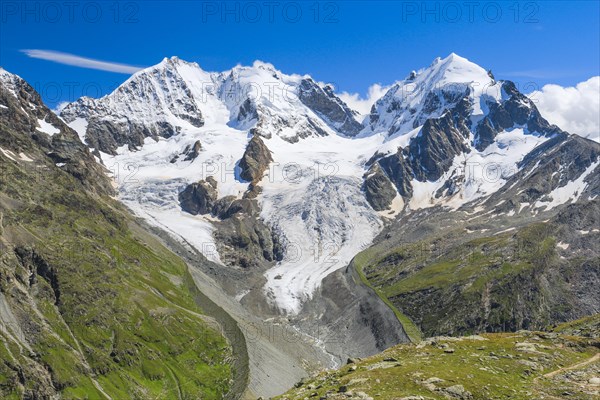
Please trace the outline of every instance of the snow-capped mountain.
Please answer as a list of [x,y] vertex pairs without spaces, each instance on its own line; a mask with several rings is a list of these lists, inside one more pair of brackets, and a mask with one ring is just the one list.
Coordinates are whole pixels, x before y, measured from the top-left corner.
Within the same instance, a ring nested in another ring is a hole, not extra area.
[[545,121],[532,102],[508,81],[496,81],[488,71],[453,53],[396,83],[373,106],[369,117],[361,123],[356,113],[334,94],[333,87],[316,83],[310,76],[286,75],[269,64],[256,61],[252,67],[237,67],[221,73],[204,72],[197,64],[171,58],[135,74],[114,92],[100,99],[83,98],[65,107],[60,116],[84,138],[89,146],[99,151],[106,166],[116,175],[121,200],[143,217],[169,231],[210,258],[250,278],[229,286],[236,298],[253,306],[260,301],[285,313],[298,314],[326,276],[343,267],[378,235],[388,220],[401,213],[437,206],[456,209],[467,204],[475,208],[496,193],[520,186],[544,166],[544,158],[564,148],[585,148],[588,156],[580,159],[572,150],[555,159],[554,168],[562,174],[552,178],[525,204],[528,213],[598,194],[598,144],[571,136]]
[[456,106],[463,98],[468,97],[472,105],[471,115],[475,119],[482,117],[486,110],[484,106],[486,101],[501,99],[500,87],[485,69],[453,53],[444,59],[438,58],[428,67],[417,72],[413,71],[405,79],[394,84],[382,98],[376,101],[371,110],[368,123],[369,131],[376,132],[387,130],[389,135],[403,135],[420,126],[428,119],[441,117],[445,111]]
[[157,65],[136,73],[112,93],[100,99],[82,98],[63,109],[60,115],[84,134],[88,144],[103,152],[114,155],[117,148],[126,144],[132,151],[142,146],[145,138],[167,138],[183,131],[202,127],[205,123],[225,125],[240,129],[252,128],[266,138],[274,134],[290,141],[313,135],[328,135],[334,130],[350,136],[356,134],[362,127],[354,118],[355,114],[333,94],[332,88],[328,86],[322,88],[309,78],[296,75],[284,75],[271,65],[257,61],[252,67],[239,66],[221,73],[204,72],[196,63],[190,63],[173,57],[167,58]]

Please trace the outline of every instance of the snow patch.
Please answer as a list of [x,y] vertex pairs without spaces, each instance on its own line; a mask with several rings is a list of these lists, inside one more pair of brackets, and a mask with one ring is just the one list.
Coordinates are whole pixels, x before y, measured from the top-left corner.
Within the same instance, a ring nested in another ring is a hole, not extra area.
[[78,135],[82,143],[86,143],[85,141],[88,122],[86,119],[82,118],[77,118],[69,123],[68,122],[68,126],[72,128]]
[[14,153],[12,151],[3,149],[4,148],[0,147],[0,151],[1,151],[3,155],[11,160],[15,161],[17,160],[13,157],[16,157]]
[[570,202],[576,202],[580,197],[588,185],[585,181],[588,176],[593,173],[600,164],[600,160],[596,162],[590,165],[576,180],[570,181],[565,185],[557,188],[552,191],[547,196],[553,200],[547,201],[542,201],[540,200],[535,203],[535,208],[545,207],[546,211],[558,206]]
[[44,120],[45,119],[37,119],[37,120],[39,127],[36,127],[36,130],[40,132],[48,134],[49,136],[53,136],[55,134],[60,132],[60,130]]
[[[508,131],[504,131],[498,134],[495,142],[482,151],[473,150],[467,154],[456,155],[450,168],[438,181],[431,181],[421,182],[415,179],[411,183],[413,187],[413,196],[408,204],[413,210],[431,207],[437,205],[442,205],[451,209],[456,209],[471,201],[483,198],[497,191],[519,170],[518,163],[537,146],[545,142],[549,138],[524,133],[523,129],[518,128]],[[451,196],[436,198],[436,192],[443,187],[447,180],[463,175],[466,181],[460,185],[458,191]]]
[[22,161],[29,162],[33,162],[34,160],[24,153],[22,151],[20,154],[19,152],[19,157]]

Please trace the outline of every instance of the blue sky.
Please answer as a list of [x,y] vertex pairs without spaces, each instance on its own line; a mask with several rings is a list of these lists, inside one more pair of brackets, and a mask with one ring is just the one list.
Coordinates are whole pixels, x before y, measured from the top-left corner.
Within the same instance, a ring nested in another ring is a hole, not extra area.
[[[595,0],[575,2],[543,1],[508,2],[498,1],[413,2],[375,1],[258,1],[254,2],[184,1],[122,1],[26,2],[5,0],[0,3],[0,66],[20,75],[36,87],[51,107],[62,101],[71,101],[84,94],[94,96],[106,94],[127,78],[127,73],[82,68],[30,57],[23,50],[48,50],[133,66],[148,66],[158,63],[163,57],[176,55],[185,60],[198,62],[203,69],[213,71],[226,70],[239,63],[250,64],[256,59],[270,62],[285,73],[310,74],[318,80],[334,83],[338,90],[364,94],[373,83],[389,84],[403,78],[412,70],[429,65],[434,58],[454,52],[492,70],[498,78],[539,86],[549,83],[574,85],[600,73],[600,2]],[[131,71],[126,67],[101,65],[94,67]]]

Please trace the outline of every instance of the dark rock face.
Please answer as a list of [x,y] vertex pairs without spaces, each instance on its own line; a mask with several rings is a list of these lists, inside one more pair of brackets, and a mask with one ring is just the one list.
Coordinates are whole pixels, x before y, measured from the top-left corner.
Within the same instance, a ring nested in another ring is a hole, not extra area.
[[415,177],[420,181],[424,181],[428,180],[433,181],[437,180],[448,170],[452,163],[455,156],[464,152],[468,152],[469,149],[465,142],[466,138],[456,125],[451,113],[447,112],[444,116],[438,119],[430,119],[426,121],[419,135],[413,139],[407,149],[407,156],[411,162],[411,166]]
[[454,173],[450,178],[445,181],[443,186],[438,189],[435,194],[435,198],[446,197],[451,196],[458,192],[459,188],[459,184],[465,183],[465,176]]
[[250,99],[246,99],[242,104],[239,109],[237,119],[238,121],[249,120],[258,120],[259,116],[255,105]]
[[231,196],[226,196],[219,199],[215,202],[212,208],[212,214],[216,216],[221,219],[225,219],[231,216],[230,207],[233,202],[237,200],[237,196],[229,195]]
[[392,183],[382,170],[379,164],[374,164],[372,168],[368,172],[364,182],[364,189],[367,200],[376,211],[382,211],[388,209],[397,193]]
[[[18,154],[22,152],[39,161],[43,161],[50,164],[52,168],[56,168],[55,163],[63,163],[61,170],[66,172],[73,176],[86,188],[104,194],[112,194],[114,191],[109,180],[105,175],[102,166],[98,164],[89,150],[80,140],[76,132],[69,127],[49,109],[44,105],[38,93],[27,83],[17,76],[4,72],[4,76],[0,81],[0,103],[6,107],[0,107],[0,146]],[[59,131],[51,136],[38,130],[38,120],[43,120]]]
[[477,125],[476,131],[477,139],[475,143],[477,150],[481,151],[483,150],[493,143],[496,136],[498,132],[495,129],[489,117],[487,116]]
[[534,103],[526,96],[520,93],[516,88],[513,82],[509,81],[505,81],[502,85],[502,91],[509,98],[501,103],[492,102],[488,102],[489,114],[479,122],[475,128],[475,137],[474,144],[477,150],[482,151],[493,143],[497,134],[507,129],[517,126],[525,126],[527,133],[550,136],[564,132],[559,128],[550,124],[541,116]]
[[117,148],[124,145],[128,146],[129,150],[136,150],[143,146],[144,139],[148,137],[158,140],[159,137],[167,138],[179,133],[179,128],[173,127],[169,122],[159,122],[152,126],[149,126],[129,120],[121,121],[123,120],[115,121],[101,117],[90,117],[86,132],[86,141],[89,146],[109,154],[115,155]]
[[411,181],[413,174],[412,167],[405,157],[405,152],[400,148],[397,153],[380,159],[378,163],[382,169],[390,179],[395,186],[401,196],[408,198],[412,196],[413,191]]
[[356,113],[351,110],[348,106],[335,95],[331,86],[327,86],[323,89],[311,79],[303,79],[300,84],[298,90],[299,99],[308,107],[327,121],[332,128],[347,136],[354,136],[362,130],[363,126],[355,118]]
[[185,158],[184,161],[191,161],[195,160],[198,156],[200,151],[202,150],[202,146],[200,141],[198,139],[194,144],[192,147],[188,146],[184,151]]
[[180,204],[183,210],[194,215],[211,213],[217,199],[218,194],[216,189],[217,187],[217,183],[212,177],[208,177],[206,181],[202,180],[198,182],[188,185],[179,195]]
[[222,219],[214,224],[217,228],[214,234],[221,259],[226,265],[248,269],[264,269],[274,262],[282,259],[283,253],[280,245],[276,237],[260,217],[260,209],[256,200],[248,198],[238,199],[234,196],[227,196],[217,200],[212,209],[212,214]]
[[38,254],[33,249],[20,246],[15,248],[15,252],[22,266],[29,270],[31,274],[30,285],[34,283],[38,276],[47,281],[51,287],[54,295],[54,305],[60,305],[60,285],[56,269],[52,266],[42,257]]
[[[388,180],[392,182],[399,194],[405,198],[410,198],[412,194],[411,180],[416,179],[420,181],[436,181],[451,167],[454,157],[462,153],[469,152],[469,148],[466,142],[468,131],[462,109],[458,108],[454,113],[447,112],[440,118],[426,120],[419,135],[414,138],[406,148],[400,150],[395,154],[381,158],[376,163],[379,168],[371,168],[365,183],[365,187],[367,198],[374,209],[378,210],[382,207],[387,208],[393,198],[388,186],[384,182],[383,175],[387,176]],[[375,190],[384,190],[382,194],[376,194]]]
[[[504,199],[511,198],[516,204],[527,203],[532,204],[539,200],[546,201],[551,200],[548,196],[553,190],[562,187],[575,180],[590,168],[592,164],[596,163],[600,157],[600,144],[577,136],[560,133],[536,148],[519,163],[519,171],[509,179],[507,183],[487,200],[486,204],[495,204]],[[586,177],[587,185],[584,190],[587,196],[593,197],[600,194],[600,166]]]
[[181,156],[184,156],[184,161],[194,161],[199,155],[202,148],[201,142],[198,140],[192,145],[187,145],[181,154],[177,154],[172,158],[170,162],[173,163],[177,162]]
[[258,208],[254,200],[237,200],[231,204],[230,210],[225,213],[226,218],[215,224],[217,228],[214,234],[221,259],[227,266],[240,267],[246,269],[264,269],[283,258],[283,252],[276,238],[272,233],[270,229],[255,213],[247,214],[245,210]]
[[270,151],[258,135],[254,135],[250,141],[239,164],[241,171],[240,175],[242,179],[255,183],[261,180],[265,171],[267,170],[269,163],[273,161]]
[[[465,104],[459,104],[466,101],[466,105],[470,106],[468,99],[471,89],[467,86],[463,84],[449,84],[441,88],[430,92],[425,97],[421,110],[413,122],[413,127],[416,128],[420,126],[433,115],[435,115],[445,108],[448,110],[459,110],[464,111],[463,108]],[[469,115],[462,115],[463,118]],[[441,115],[445,114],[444,110]]]

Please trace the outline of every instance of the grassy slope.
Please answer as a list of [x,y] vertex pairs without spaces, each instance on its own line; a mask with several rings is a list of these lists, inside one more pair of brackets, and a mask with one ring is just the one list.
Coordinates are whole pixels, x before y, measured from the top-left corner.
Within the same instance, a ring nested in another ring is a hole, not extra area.
[[589,383],[589,379],[596,375],[600,366],[600,362],[593,357],[599,353],[600,342],[595,339],[522,331],[518,333],[502,334],[486,334],[474,337],[429,339],[417,344],[406,344],[393,347],[380,354],[343,367],[336,371],[324,372],[305,381],[279,398],[283,399],[326,398],[355,398],[398,399],[410,396],[424,396],[419,398],[432,399],[461,398],[450,394],[462,390],[456,385],[461,385],[465,392],[462,398],[480,399],[522,399],[562,397],[562,393],[570,393],[569,399],[592,399],[597,398],[599,388]]
[[[104,398],[93,379],[114,399],[139,398],[194,398],[219,399],[229,388],[231,350],[223,337],[202,314],[189,289],[191,278],[184,263],[142,231],[115,201],[87,193],[76,180],[35,154],[30,154],[36,162],[13,161],[0,155],[0,209],[2,216],[0,258],[0,288],[20,327],[3,325],[0,331],[0,398],[21,398],[24,392],[41,392],[49,386],[42,376],[48,373],[53,387],[62,393],[63,398]],[[39,274],[39,263],[51,266],[55,279]],[[16,247],[29,256],[22,260],[15,254]],[[31,351],[23,347],[23,342],[29,343]]]
[[564,323],[557,326],[552,330],[558,333],[570,335],[581,336],[595,338],[600,338],[600,314],[596,314],[591,316],[585,317],[577,320]]
[[[505,282],[520,274],[532,273],[557,259],[556,240],[552,235],[552,227],[545,223],[536,223],[519,230],[488,237],[483,237],[466,241],[453,241],[435,237],[389,249],[376,245],[362,252],[355,257],[354,264],[364,282],[373,288],[385,302],[393,308],[412,338],[418,338],[419,332],[417,325],[426,329],[435,325],[438,317],[435,313],[424,315],[421,309],[408,309],[410,299],[417,299],[420,293],[453,291],[474,304],[481,303],[482,293],[492,284]],[[495,299],[503,304],[499,310],[512,308],[510,295],[503,299]],[[502,326],[504,316],[491,314],[491,322]],[[410,314],[419,315],[422,321],[411,321]]]
[[365,275],[364,268],[369,259],[371,259],[374,252],[372,248],[365,250],[354,257],[352,263],[358,274],[362,282],[373,290],[394,313],[403,327],[411,342],[415,343],[421,341],[421,333],[417,326],[405,315],[398,310],[382,291],[381,289],[372,285]]

